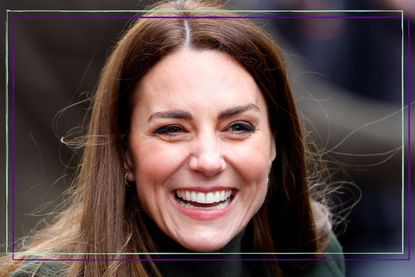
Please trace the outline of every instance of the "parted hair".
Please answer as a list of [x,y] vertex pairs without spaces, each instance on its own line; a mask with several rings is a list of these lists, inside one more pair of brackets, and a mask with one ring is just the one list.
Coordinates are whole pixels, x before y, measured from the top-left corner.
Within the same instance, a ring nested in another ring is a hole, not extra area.
[[[315,200],[308,179],[306,147],[300,118],[297,112],[287,75],[283,52],[273,40],[259,27],[237,14],[224,11],[225,7],[217,2],[186,1],[160,2],[142,17],[132,19],[130,26],[116,44],[103,69],[93,102],[83,148],[83,155],[72,190],[72,196],[66,209],[57,215],[49,225],[30,238],[30,247],[23,250],[62,253],[85,253],[70,255],[48,255],[54,258],[77,258],[78,262],[69,262],[68,276],[155,276],[160,275],[155,262],[124,262],[120,258],[151,258],[150,255],[126,255],[117,253],[157,252],[157,240],[149,231],[142,214],[134,186],[124,185],[124,154],[128,141],[133,94],[144,75],[165,57],[183,48],[218,51],[225,53],[234,59],[252,75],[266,100],[270,125],[278,153],[271,167],[269,188],[264,204],[248,225],[243,242],[243,248],[252,252],[306,252],[315,253],[326,249],[330,227],[330,219],[327,208]],[[299,263],[272,262],[264,264],[271,276],[300,272],[305,266]],[[20,263],[3,260],[0,275],[4,276],[17,268]],[[283,254],[268,254],[265,258],[284,258]],[[313,259],[317,254],[304,255]]]

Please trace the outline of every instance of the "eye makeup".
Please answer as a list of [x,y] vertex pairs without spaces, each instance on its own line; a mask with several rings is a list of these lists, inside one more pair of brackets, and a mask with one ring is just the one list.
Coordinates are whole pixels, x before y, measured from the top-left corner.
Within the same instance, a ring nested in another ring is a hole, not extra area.
[[239,121],[232,123],[227,129],[227,131],[235,133],[243,134],[246,133],[251,133],[256,131],[256,126],[255,126],[249,122],[243,121]]

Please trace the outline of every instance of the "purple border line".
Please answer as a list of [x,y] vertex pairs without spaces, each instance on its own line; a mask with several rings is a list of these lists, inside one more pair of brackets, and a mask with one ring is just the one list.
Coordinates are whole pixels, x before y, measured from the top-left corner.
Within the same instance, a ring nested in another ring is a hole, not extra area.
[[407,17],[407,48],[408,46],[407,55],[407,90],[408,112],[408,165],[407,163],[408,171],[408,178],[407,183],[408,181],[407,201],[408,217],[407,221],[408,227],[407,226],[408,232],[408,261],[411,257],[411,185],[410,187],[411,181],[411,127],[410,129],[411,123],[411,116],[410,118],[411,110],[411,69],[411,47],[410,40],[411,42],[410,29],[410,17]]
[[[298,258],[294,259],[290,258],[232,258],[172,258],[134,258],[94,259],[71,258],[65,259],[58,259],[44,258],[46,259],[28,258],[20,259],[16,258],[13,260],[24,261],[39,261],[54,262],[58,261],[62,262],[81,261],[90,261],[105,262],[110,261],[133,262],[138,262],[136,261],[145,262],[155,261],[160,262],[195,262],[193,261],[202,262],[210,262],[215,261],[219,262],[240,261],[335,261],[343,258],[328,257],[330,258],[325,258]],[[389,258],[374,258],[369,261],[408,261],[408,259],[404,258],[391,259]],[[366,259],[352,258],[344,258],[344,260],[353,261],[367,261]]]
[[31,15],[29,16],[15,15],[14,18],[23,19],[137,19],[142,18],[165,19],[178,19],[176,18],[185,19],[401,19],[401,16],[339,16],[298,16],[288,16],[284,15],[266,16],[141,16],[137,15],[129,16],[116,16],[106,15],[102,16],[98,15],[61,15],[63,16],[55,15],[50,16],[48,15]]
[[62,262],[85,261],[90,261],[105,262],[110,261],[133,262],[148,262],[152,261],[163,262],[205,262],[220,261],[224,262],[235,261],[334,261],[338,260],[355,261],[376,261],[380,262],[385,261],[408,261],[408,258],[375,258],[371,259],[351,258],[346,258],[327,257],[323,258],[261,258],[198,258],[134,258],[94,259],[72,258],[59,258],[55,259],[47,258],[43,259],[37,258],[15,258],[12,260],[23,261],[29,261]]
[[[11,117],[12,128],[11,126],[12,144],[11,154],[12,170],[12,187],[11,191],[12,215],[12,260],[43,261],[137,261],[280,261],[318,261],[337,260],[340,258],[299,258],[295,259],[289,258],[235,258],[231,259],[227,258],[220,259],[216,258],[206,259],[205,258],[199,259],[195,258],[183,259],[150,258],[110,259],[78,259],[74,258],[64,259],[52,259],[30,258],[21,259],[15,258],[15,222],[14,218],[15,196],[15,19],[125,19],[148,18],[201,18],[212,19],[225,18],[256,19],[353,19],[393,19],[402,18],[399,16],[91,16],[85,15],[79,16],[12,16],[11,25],[11,39],[12,43],[11,50],[11,62],[12,94],[11,109],[12,113]],[[350,258],[345,257],[344,260],[349,261],[406,261],[410,260],[410,233],[411,229],[410,222],[410,156],[410,77],[410,18],[407,16],[408,22],[407,32],[408,38],[407,63],[407,70],[408,116],[408,201],[407,205],[408,209],[408,258],[372,258],[368,259]]]

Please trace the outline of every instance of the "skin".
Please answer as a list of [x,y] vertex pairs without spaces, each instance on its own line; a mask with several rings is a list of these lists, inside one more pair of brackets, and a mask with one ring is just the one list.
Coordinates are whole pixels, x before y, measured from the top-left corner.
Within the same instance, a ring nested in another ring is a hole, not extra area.
[[[187,49],[182,49],[166,57],[147,73],[136,88],[129,138],[129,147],[126,152],[125,165],[129,181],[135,182],[140,203],[146,212],[164,233],[187,249],[200,252],[208,252],[220,249],[241,232],[263,204],[267,191],[267,180],[272,162],[276,154],[274,142],[269,125],[266,104],[260,90],[251,75],[227,54],[211,50],[200,51]],[[193,217],[180,210],[174,193],[177,189],[190,188],[200,190],[210,190],[215,187],[233,189],[233,200],[225,212],[219,212],[219,216],[203,210],[196,211]]]

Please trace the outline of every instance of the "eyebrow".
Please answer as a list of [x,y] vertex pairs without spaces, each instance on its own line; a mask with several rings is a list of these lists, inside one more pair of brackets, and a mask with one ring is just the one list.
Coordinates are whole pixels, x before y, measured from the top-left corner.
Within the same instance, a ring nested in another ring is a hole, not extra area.
[[[167,118],[180,119],[191,120],[193,116],[189,113],[185,111],[179,110],[172,110],[174,111],[158,112],[157,112],[153,114],[149,117],[148,121],[150,121],[156,118]],[[219,113],[218,118],[221,119],[228,118],[247,111],[250,110],[260,111],[260,109],[257,105],[253,104],[246,104],[248,105],[239,106],[228,109],[225,110]]]
[[179,110],[172,110],[174,111],[158,112],[157,112],[153,114],[149,117],[148,121],[150,121],[155,118],[169,118],[180,119],[184,119],[191,120],[192,118],[191,114],[187,112]]
[[260,112],[260,108],[257,105],[253,104],[247,104],[249,105],[239,106],[225,110],[220,113],[218,117],[219,119],[228,118],[238,114],[240,114],[246,111],[250,110],[254,110],[258,112]]

